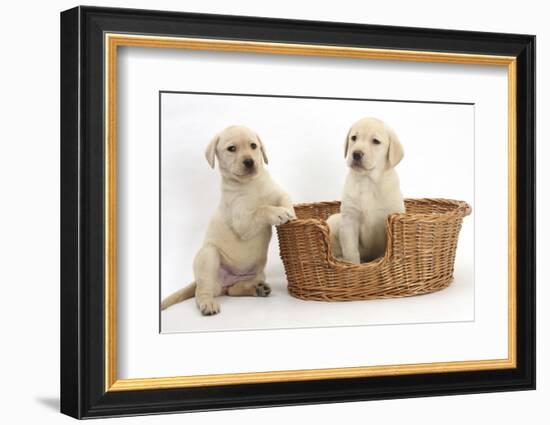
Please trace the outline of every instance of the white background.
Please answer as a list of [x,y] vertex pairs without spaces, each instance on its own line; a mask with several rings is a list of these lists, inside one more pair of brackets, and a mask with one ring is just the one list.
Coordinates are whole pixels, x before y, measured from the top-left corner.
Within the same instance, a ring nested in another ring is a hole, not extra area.
[[[1,219],[2,283],[5,291],[0,312],[2,319],[1,389],[3,402],[2,419],[8,423],[26,423],[33,420],[42,423],[75,423],[58,414],[59,302],[59,147],[59,86],[58,11],[74,6],[74,2],[57,1],[45,3],[11,3],[4,10],[1,29],[4,42],[4,58],[1,73],[2,112],[0,170],[4,200]],[[549,291],[545,283],[550,277],[547,263],[549,230],[548,221],[538,220],[538,358],[538,390],[534,392],[491,394],[254,410],[115,419],[109,423],[216,423],[221,421],[232,424],[273,423],[308,420],[320,423],[334,423],[344,417],[355,417],[374,422],[399,423],[440,424],[443,417],[447,425],[484,422],[511,424],[522,422],[544,423],[548,416],[544,403],[550,397],[549,348]],[[435,1],[378,3],[366,4],[349,0],[333,3],[282,1],[274,2],[190,0],[185,3],[159,0],[154,5],[146,1],[97,1],[98,5],[136,7],[325,20],[492,31],[536,33],[538,37],[538,117],[549,115],[548,86],[550,37],[543,3],[534,1],[514,2],[479,2],[467,1],[450,5]],[[538,217],[549,216],[550,207],[543,193],[548,192],[549,170],[542,168],[549,154],[547,145],[540,143],[538,147]],[[539,118],[538,140],[547,140],[550,136],[548,124]]]
[[[233,123],[245,123],[260,134],[269,157],[268,173],[289,193],[294,203],[340,200],[344,179],[349,170],[345,165],[343,143],[348,127],[361,116],[377,116],[391,125],[400,138],[405,150],[405,159],[398,166],[402,190],[406,197],[444,197],[463,200],[474,205],[474,105],[285,98],[164,93],[162,97],[162,241],[161,262],[163,298],[193,280],[192,261],[203,240],[209,218],[220,199],[220,178],[217,170],[213,172],[204,157],[205,147],[215,133]],[[474,320],[474,258],[473,241],[474,215],[464,219],[457,252],[454,281],[448,290],[422,297],[346,303],[307,302],[294,299],[287,293],[285,272],[279,254],[276,231],[273,236],[266,268],[268,282],[274,291],[268,299],[258,299],[221,297],[223,314],[207,318],[202,317],[193,299],[162,312],[162,332],[218,330],[286,328],[325,326],[461,321]],[[501,69],[500,77],[506,86],[506,71]],[[124,141],[118,141],[135,147],[136,139]],[[505,131],[498,135],[505,141]],[[499,224],[506,230],[506,222]]]

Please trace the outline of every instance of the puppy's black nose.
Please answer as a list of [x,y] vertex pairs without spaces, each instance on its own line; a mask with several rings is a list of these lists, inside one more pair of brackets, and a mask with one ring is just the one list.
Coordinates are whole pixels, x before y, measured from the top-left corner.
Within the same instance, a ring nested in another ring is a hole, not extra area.
[[243,161],[243,165],[244,164],[246,168],[252,168],[254,165],[254,160],[252,159],[246,159]]
[[357,161],[361,160],[364,154],[360,151],[354,151],[353,154],[353,158],[356,162]]

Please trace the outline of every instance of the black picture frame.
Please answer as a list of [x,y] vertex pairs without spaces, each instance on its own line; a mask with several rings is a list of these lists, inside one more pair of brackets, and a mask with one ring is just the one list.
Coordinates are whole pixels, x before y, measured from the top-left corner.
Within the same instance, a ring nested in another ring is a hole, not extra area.
[[[535,36],[323,22],[141,10],[88,7],[77,7],[61,12],[61,412],[76,418],[82,418],[306,404],[535,389]],[[104,122],[104,36],[106,32],[273,42],[355,47],[514,56],[517,62],[517,153],[517,311],[517,367],[510,369],[286,382],[130,391],[105,391],[105,292],[103,283],[105,267],[104,212],[105,203]]]

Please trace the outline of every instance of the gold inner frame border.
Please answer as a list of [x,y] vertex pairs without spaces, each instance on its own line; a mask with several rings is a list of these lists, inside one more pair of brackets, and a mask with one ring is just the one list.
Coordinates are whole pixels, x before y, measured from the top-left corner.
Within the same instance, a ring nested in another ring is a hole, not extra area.
[[[516,255],[517,251],[516,226],[516,91],[517,84],[516,57],[505,56],[350,47],[246,41],[106,33],[104,37],[105,55],[104,71],[105,75],[105,125],[104,136],[105,158],[105,272],[104,277],[105,301],[105,364],[104,375],[105,391],[127,391],[278,382],[404,375],[427,373],[442,373],[507,369],[515,368],[517,364],[516,337]],[[351,367],[184,376],[118,379],[116,369],[117,360],[116,287],[116,207],[116,144],[117,52],[119,46],[240,52],[287,55],[295,55],[417,62],[503,66],[507,68],[508,78],[508,357],[504,359]]]

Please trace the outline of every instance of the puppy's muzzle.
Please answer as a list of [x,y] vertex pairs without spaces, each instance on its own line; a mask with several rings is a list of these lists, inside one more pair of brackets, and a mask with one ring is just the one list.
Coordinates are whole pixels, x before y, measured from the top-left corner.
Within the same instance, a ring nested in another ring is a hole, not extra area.
[[243,164],[247,170],[249,170],[253,169],[254,165],[254,160],[252,159],[245,159],[244,161],[243,159]]
[[352,156],[353,160],[357,162],[361,161],[364,155],[365,154],[361,151],[354,151],[352,154]]

